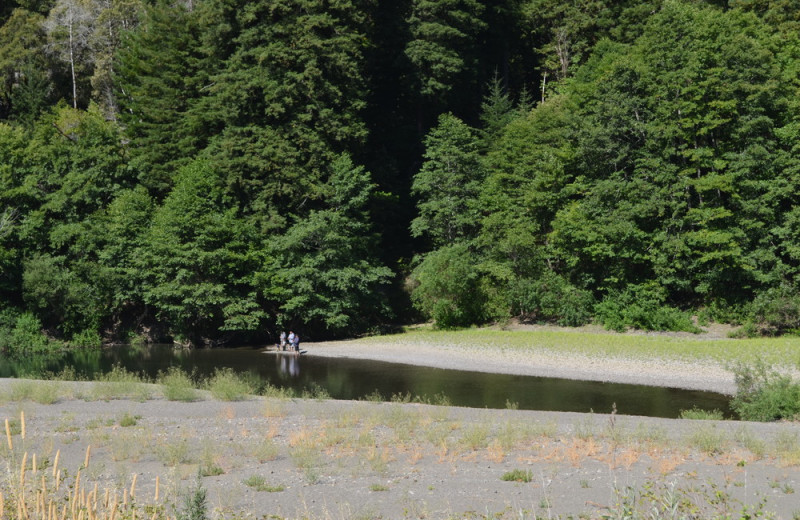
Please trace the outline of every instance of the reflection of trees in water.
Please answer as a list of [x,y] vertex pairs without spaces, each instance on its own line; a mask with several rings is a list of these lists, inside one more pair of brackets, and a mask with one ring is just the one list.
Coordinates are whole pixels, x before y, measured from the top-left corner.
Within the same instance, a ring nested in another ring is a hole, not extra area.
[[9,377],[46,378],[60,372],[65,365],[64,360],[67,354],[60,352],[54,352],[52,353],[28,354],[22,358],[0,356],[0,377]]

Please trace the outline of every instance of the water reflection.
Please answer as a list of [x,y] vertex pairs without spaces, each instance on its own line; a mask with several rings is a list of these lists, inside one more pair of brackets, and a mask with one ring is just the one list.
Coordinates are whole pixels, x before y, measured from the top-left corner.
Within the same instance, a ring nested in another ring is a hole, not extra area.
[[277,354],[276,356],[279,360],[279,368],[281,375],[293,377],[298,377],[300,374],[300,363],[298,355],[290,354],[285,355]]
[[410,394],[428,400],[435,400],[441,396],[456,406],[499,408],[514,406],[523,409],[609,413],[615,405],[620,414],[677,417],[681,411],[695,407],[705,410],[719,409],[728,417],[732,417],[727,396],[715,393],[666,388],[450,370],[351,359],[314,357],[313,352],[301,356],[287,353],[265,353],[259,348],[215,349],[188,350],[156,345],[136,349],[124,348],[72,352],[61,359],[37,360],[30,368],[0,358],[0,377],[30,376],[33,370],[57,372],[68,366],[77,374],[89,378],[108,372],[117,364],[128,370],[152,378],[174,366],[202,378],[212,376],[217,369],[226,368],[258,378],[266,384],[301,392],[311,389],[324,389],[333,399],[363,399],[378,393],[385,397]]

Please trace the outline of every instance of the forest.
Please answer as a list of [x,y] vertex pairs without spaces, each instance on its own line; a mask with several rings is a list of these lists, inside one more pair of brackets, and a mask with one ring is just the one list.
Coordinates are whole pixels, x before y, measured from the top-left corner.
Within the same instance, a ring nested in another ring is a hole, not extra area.
[[800,1],[788,0],[4,0],[0,9],[0,352],[10,355],[139,340],[213,346],[273,341],[278,330],[290,327],[315,340],[377,332],[405,323],[430,320],[442,328],[514,321],[575,326],[596,322],[610,329],[692,330],[709,321],[739,324],[740,335],[776,335],[800,332],[800,30]]

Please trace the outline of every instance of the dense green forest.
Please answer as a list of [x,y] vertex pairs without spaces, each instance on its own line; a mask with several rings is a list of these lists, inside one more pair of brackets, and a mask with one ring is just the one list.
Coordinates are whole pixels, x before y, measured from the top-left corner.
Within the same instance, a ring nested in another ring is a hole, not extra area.
[[5,0],[0,7],[0,352],[16,355],[62,345],[85,346],[137,338],[200,345],[272,340],[278,328],[297,328],[308,339],[353,335],[412,320],[430,319],[443,328],[515,319],[573,326],[595,321],[613,329],[695,330],[696,318],[743,324],[743,334],[779,334],[800,331],[800,74],[800,0],[391,0]]

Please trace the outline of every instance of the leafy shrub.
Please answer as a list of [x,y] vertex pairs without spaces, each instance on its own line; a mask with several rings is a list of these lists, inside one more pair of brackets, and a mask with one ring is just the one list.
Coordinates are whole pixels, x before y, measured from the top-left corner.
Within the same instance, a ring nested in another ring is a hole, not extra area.
[[771,289],[758,295],[752,303],[751,318],[753,325],[759,335],[774,336],[790,333],[800,333],[800,293],[795,289],[787,287]]
[[591,293],[574,287],[562,277],[550,271],[546,271],[539,279],[520,279],[510,288],[511,308],[513,314],[527,320],[550,322],[554,322],[562,326],[580,326],[590,322],[592,306],[594,302]]
[[119,418],[119,425],[122,427],[128,427],[137,425],[138,420],[142,416],[134,416],[127,412],[126,412]]
[[177,512],[176,520],[207,520],[208,516],[207,493],[198,476],[197,483],[184,497],[184,502],[183,509]]
[[[42,331],[41,321],[33,314],[29,312],[16,315],[8,311],[0,322],[0,351],[4,352],[11,357],[18,357],[36,354],[51,354],[61,349],[61,343],[49,339]],[[9,328],[10,321],[13,320],[13,328]]]
[[63,256],[56,257],[42,254],[25,261],[23,268],[23,296],[28,308],[33,310],[45,319],[48,327],[57,326],[59,330],[67,334],[93,327],[102,320],[105,308],[100,297],[97,280],[85,280],[86,273],[80,273]]
[[12,332],[15,326],[18,313],[13,309],[4,308],[0,310],[0,352],[9,352],[12,344],[11,339]]
[[732,408],[738,413],[741,419],[755,421],[772,421],[784,419],[796,419],[800,414],[800,383],[793,381],[791,377],[779,373],[771,367],[760,360],[752,365],[740,363],[732,368],[737,386],[737,392],[731,403]]
[[480,277],[476,269],[474,255],[466,244],[455,244],[429,253],[412,273],[411,283],[413,287],[412,298],[415,307],[434,320],[437,327],[448,328],[466,326],[484,321],[486,296],[480,287]]
[[752,322],[746,322],[740,327],[728,333],[728,337],[735,339],[752,338],[757,337],[761,335],[758,327]]
[[634,328],[643,330],[701,332],[693,323],[690,314],[665,304],[666,298],[664,289],[656,284],[648,283],[639,285],[631,285],[624,291],[620,293],[611,293],[595,306],[595,316],[607,329],[623,332],[628,328]]
[[73,335],[70,346],[82,348],[98,348],[102,346],[102,340],[98,332],[92,329],[86,329]]

